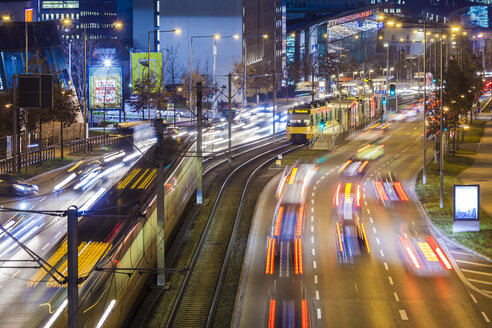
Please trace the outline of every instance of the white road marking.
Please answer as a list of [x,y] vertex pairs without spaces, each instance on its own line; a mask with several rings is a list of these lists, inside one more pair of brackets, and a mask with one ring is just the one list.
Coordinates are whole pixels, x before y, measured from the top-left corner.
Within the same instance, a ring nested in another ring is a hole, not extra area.
[[385,262],[384,263],[385,270],[389,270],[388,264]]
[[381,256],[384,257],[384,253],[383,250],[380,250]]
[[312,251],[312,255],[315,256],[315,250],[313,247]]
[[374,234],[378,233],[377,232],[376,228],[374,226],[373,229]]
[[54,238],[56,239],[57,237],[58,239],[59,235],[60,237],[63,232],[61,231],[57,234],[56,234]]
[[317,289],[315,293],[316,293],[316,300],[319,300],[320,299],[319,292]]
[[48,197],[44,196],[46,197],[41,198],[39,202],[42,202]]
[[318,276],[316,275],[314,275],[314,283],[317,284],[318,284]]
[[41,250],[43,251],[50,246],[50,243],[47,243],[47,244],[43,246]]
[[367,213],[370,214],[371,213],[369,209],[366,209]]
[[30,210],[35,207],[35,204],[34,204],[27,210]]
[[314,245],[314,236],[311,236],[311,241]]
[[313,213],[314,212],[314,208],[312,206],[311,208],[311,212]]
[[311,202],[311,204],[314,204],[314,199],[312,199]]
[[313,261],[313,268],[316,269],[317,267],[316,261]]
[[311,216],[311,222],[314,222],[314,216]]
[[20,268],[18,271],[14,273],[15,274],[11,276],[11,279],[16,277],[21,271]]
[[390,285],[393,285],[393,281],[391,276],[388,276],[388,278]]
[[458,263],[469,264],[479,266],[488,267],[492,267],[492,265],[488,264],[475,262],[470,261],[466,261],[457,259],[455,261]]
[[316,196],[315,195],[314,191],[313,193],[312,191],[312,197]]
[[364,201],[364,204],[367,206],[368,205],[367,201]]
[[399,302],[399,298],[397,293],[396,292],[392,293],[394,294],[395,301],[398,302]]
[[320,180],[319,180],[315,183],[318,184],[319,184]]
[[363,194],[363,198],[365,199],[366,198],[366,194],[364,192]]
[[405,320],[409,320],[407,314],[405,310],[399,310],[399,312],[401,319],[407,321]]
[[488,317],[485,312],[482,311],[481,313],[487,323],[490,323],[490,321]]
[[478,302],[474,295],[470,293],[471,294],[469,294],[475,304],[478,303]]
[[358,287],[356,282],[354,282],[354,286],[357,294],[359,294]]
[[492,273],[485,272],[472,270],[466,269],[461,269],[462,272],[466,272],[471,273],[484,275],[488,276],[492,276]]
[[462,252],[451,250],[450,249],[450,253],[457,254],[457,255],[461,255],[470,256],[470,254],[468,253]]
[[380,241],[379,238],[376,238],[377,244],[380,245]]
[[317,186],[315,186],[314,185],[313,190],[316,190],[317,188]]
[[314,232],[314,227],[315,226],[311,225],[311,232]]
[[321,309],[319,308],[317,308],[317,319],[321,319]]
[[369,218],[371,223],[374,223],[373,218],[371,217]]

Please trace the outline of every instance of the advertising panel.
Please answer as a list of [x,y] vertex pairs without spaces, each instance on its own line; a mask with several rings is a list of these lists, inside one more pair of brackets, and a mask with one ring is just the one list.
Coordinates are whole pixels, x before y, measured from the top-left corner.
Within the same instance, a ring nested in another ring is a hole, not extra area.
[[479,185],[454,185],[454,220],[479,220]]
[[123,66],[89,66],[88,69],[89,110],[121,110],[123,107]]
[[153,92],[157,92],[159,88],[162,84],[162,53],[158,52],[152,52],[150,54],[146,52],[144,53],[131,53],[132,81],[133,86],[137,80],[147,75],[150,69],[150,74],[155,75],[156,79],[156,86]]

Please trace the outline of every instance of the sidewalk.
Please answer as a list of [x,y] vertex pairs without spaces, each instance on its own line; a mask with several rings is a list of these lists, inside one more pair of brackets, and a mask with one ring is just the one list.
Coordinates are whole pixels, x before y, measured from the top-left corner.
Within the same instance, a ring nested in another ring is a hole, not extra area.
[[490,119],[490,114],[479,114],[478,119],[483,119],[487,120],[483,136],[478,146],[476,155],[469,155],[467,156],[474,159],[474,163],[468,168],[458,175],[459,180],[464,184],[480,184],[480,206],[488,215],[492,217],[492,122]]

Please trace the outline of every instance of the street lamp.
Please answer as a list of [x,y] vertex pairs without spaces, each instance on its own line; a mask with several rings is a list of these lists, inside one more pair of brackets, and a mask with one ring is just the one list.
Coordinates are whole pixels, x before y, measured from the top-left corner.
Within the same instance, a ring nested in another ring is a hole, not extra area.
[[[265,34],[262,34],[264,35],[246,36],[244,37],[243,46],[244,52],[243,50],[244,62],[244,72],[243,93],[243,107],[245,107],[247,103],[247,41],[245,40],[252,38],[260,38],[267,39],[269,35]],[[291,33],[290,37],[295,37],[295,33]]]

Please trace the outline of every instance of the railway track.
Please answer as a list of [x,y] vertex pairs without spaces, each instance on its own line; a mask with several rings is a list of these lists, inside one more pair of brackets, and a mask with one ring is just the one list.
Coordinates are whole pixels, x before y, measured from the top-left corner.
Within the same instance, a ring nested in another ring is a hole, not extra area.
[[301,147],[286,143],[273,149],[264,152],[255,156],[236,167],[226,178],[220,188],[208,218],[207,223],[195,250],[188,270],[185,276],[165,327],[211,327],[221,291],[225,273],[228,265],[244,201],[250,182],[258,171],[276,158],[278,154],[284,154],[295,150]]

